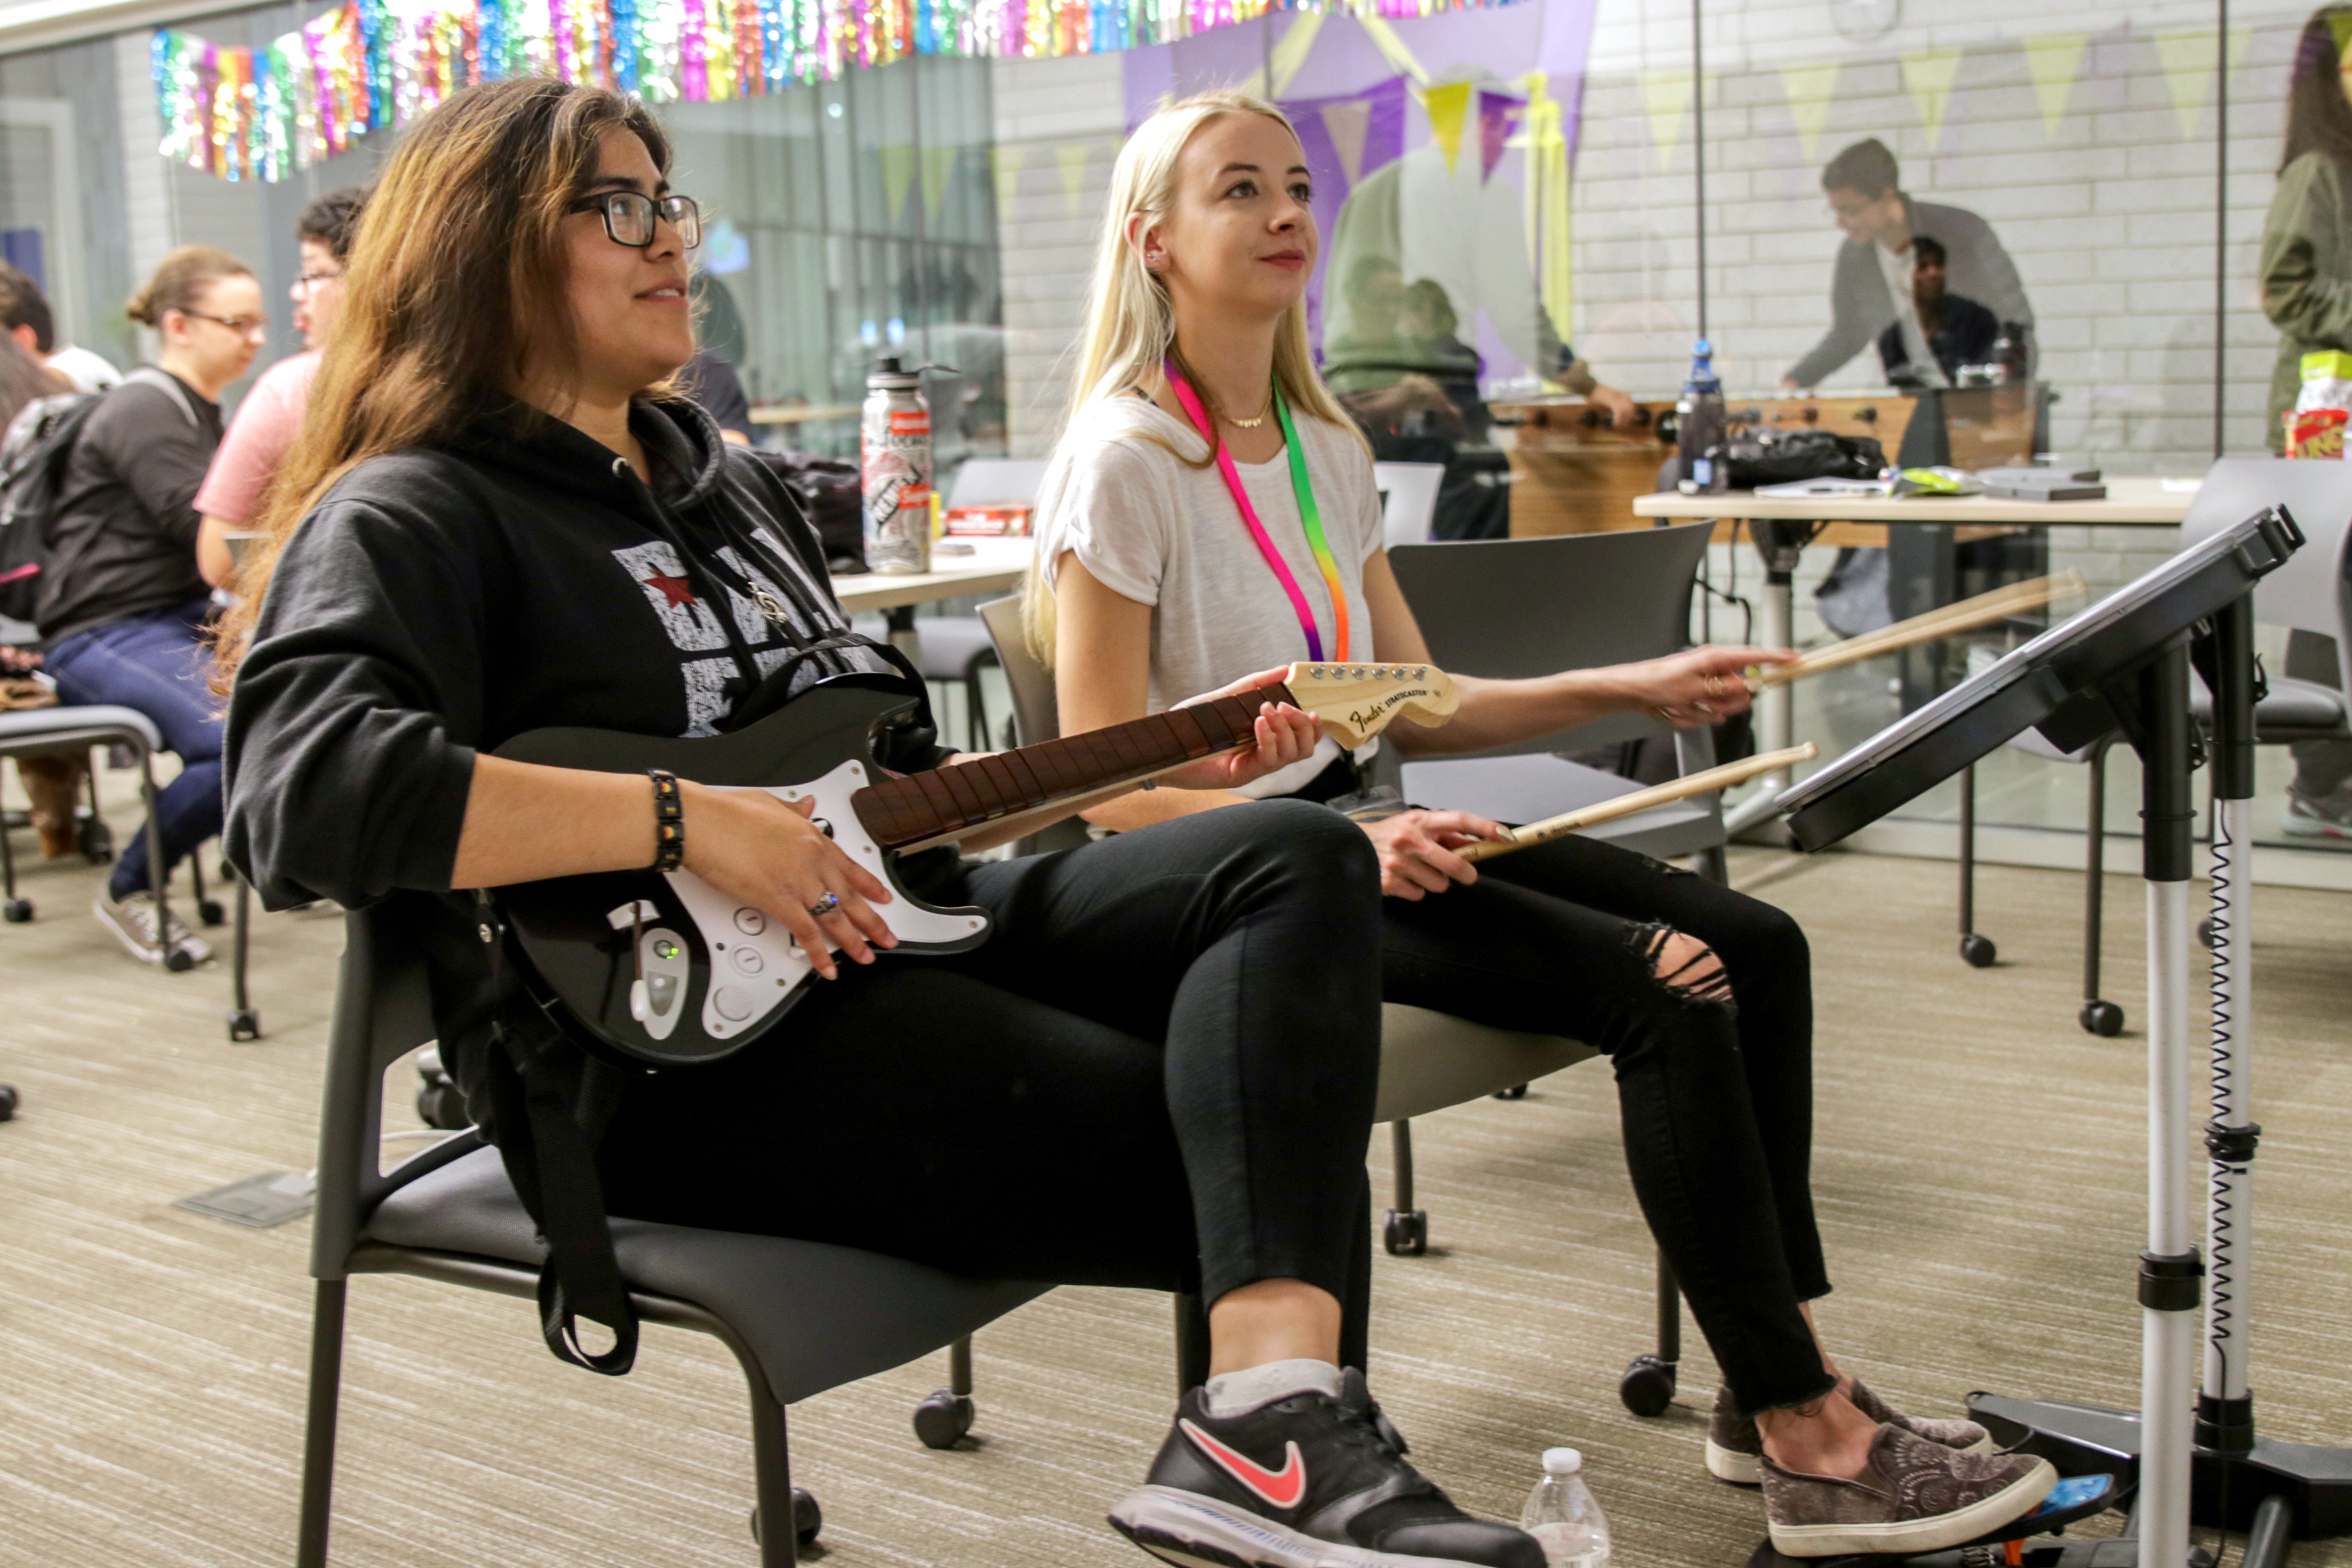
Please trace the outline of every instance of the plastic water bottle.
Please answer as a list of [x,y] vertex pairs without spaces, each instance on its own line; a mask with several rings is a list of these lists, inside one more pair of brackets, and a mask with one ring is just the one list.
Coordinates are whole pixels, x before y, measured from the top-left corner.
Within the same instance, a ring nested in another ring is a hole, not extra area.
[[1687,494],[1721,493],[1728,489],[1727,469],[1722,456],[1727,435],[1727,421],[1722,384],[1711,367],[1712,345],[1706,339],[1695,342],[1692,370],[1677,401],[1677,489]]
[[1542,1545],[1549,1568],[1607,1568],[1611,1561],[1611,1540],[1607,1520],[1584,1482],[1581,1453],[1573,1447],[1553,1447],[1542,1453],[1543,1478],[1531,1492],[1521,1515],[1520,1526]]

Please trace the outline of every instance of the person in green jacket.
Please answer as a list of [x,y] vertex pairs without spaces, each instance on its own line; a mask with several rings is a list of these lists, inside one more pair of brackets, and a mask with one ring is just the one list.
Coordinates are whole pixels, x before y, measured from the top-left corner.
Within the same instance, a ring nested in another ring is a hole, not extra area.
[[2284,451],[2282,416],[2293,408],[2300,388],[2300,358],[2318,350],[2352,351],[2352,78],[2344,74],[2343,42],[2352,36],[2352,5],[2330,5],[2312,15],[2297,45],[2289,89],[2284,142],[2277,188],[2265,220],[2260,262],[2261,304],[2281,336],[2268,407],[2268,443],[2273,454]]
[[[2278,185],[2265,221],[2260,267],[2262,304],[2281,336],[2268,406],[2268,444],[2273,454],[2284,451],[2284,415],[2293,408],[2299,392],[2301,356],[2320,350],[2352,351],[2352,82],[2343,53],[2352,36],[2352,5],[2330,5],[2312,14],[2299,38],[2289,89],[2285,134]],[[2352,838],[2352,742],[2301,742],[2292,747],[2297,765],[2282,825],[2288,835],[2309,837]],[[2335,685],[2335,661],[2320,638],[2296,632],[2288,651],[2289,673]]]

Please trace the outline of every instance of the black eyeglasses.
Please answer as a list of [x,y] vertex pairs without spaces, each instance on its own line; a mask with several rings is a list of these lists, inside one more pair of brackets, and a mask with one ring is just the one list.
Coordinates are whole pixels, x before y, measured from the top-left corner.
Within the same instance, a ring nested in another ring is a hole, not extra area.
[[667,219],[677,231],[683,247],[689,250],[698,247],[701,237],[699,208],[692,198],[676,195],[655,198],[633,191],[614,190],[579,199],[568,210],[575,212],[594,211],[600,214],[607,237],[615,243],[642,249],[654,243],[658,219]]

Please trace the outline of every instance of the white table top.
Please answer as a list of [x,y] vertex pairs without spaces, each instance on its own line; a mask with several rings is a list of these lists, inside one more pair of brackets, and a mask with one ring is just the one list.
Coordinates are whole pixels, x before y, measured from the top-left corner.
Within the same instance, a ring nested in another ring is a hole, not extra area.
[[974,595],[1008,591],[1020,585],[1034,552],[1030,538],[1009,539],[979,538],[963,541],[974,547],[972,555],[942,555],[934,544],[931,573],[900,575],[877,572],[831,578],[832,584],[845,609],[851,614],[884,610]]
[[2118,478],[2105,480],[2108,495],[2105,500],[2042,503],[1986,496],[1881,498],[1874,497],[1759,498],[1746,490],[1693,497],[1669,492],[1637,497],[1632,506],[1635,517],[1678,519],[1730,518],[1753,520],[1913,523],[1980,523],[2029,525],[2176,526],[2195,497],[2194,489],[2168,489],[2166,480],[2150,478]]

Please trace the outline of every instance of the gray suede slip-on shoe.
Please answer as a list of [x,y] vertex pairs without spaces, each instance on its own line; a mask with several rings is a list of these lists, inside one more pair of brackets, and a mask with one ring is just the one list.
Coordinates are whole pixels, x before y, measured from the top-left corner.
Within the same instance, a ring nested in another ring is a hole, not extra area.
[[2001,1527],[2037,1508],[2059,1479],[2053,1467],[2044,1459],[2022,1454],[1967,1454],[1956,1452],[1888,1425],[1880,1426],[1863,1474],[1852,1479],[1790,1472],[1765,1458],[1760,1464],[1770,1543],[1785,1556],[1806,1558],[1857,1553],[1922,1553],[1947,1550]]
[[[1760,1484],[1761,1437],[1754,1418],[1740,1415],[1727,1387],[1718,1387],[1705,1447],[1706,1468],[1717,1479],[1749,1487]],[[1994,1446],[1990,1433],[1979,1424],[1967,1419],[1914,1418],[1896,1411],[1856,1378],[1847,1395],[1863,1414],[1879,1424],[1890,1425],[1947,1448],[1964,1453],[1989,1453]]]

